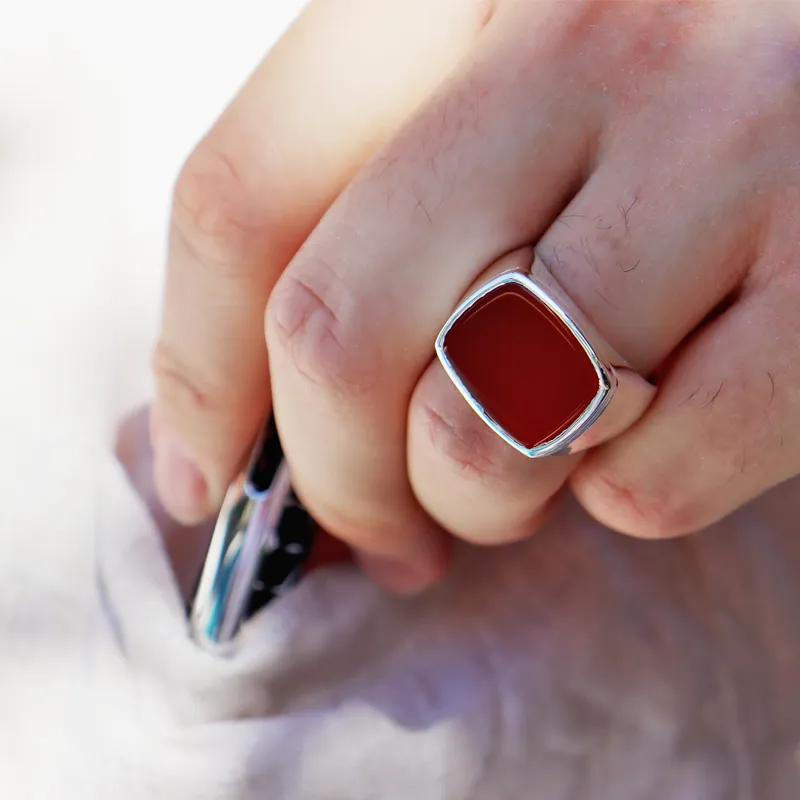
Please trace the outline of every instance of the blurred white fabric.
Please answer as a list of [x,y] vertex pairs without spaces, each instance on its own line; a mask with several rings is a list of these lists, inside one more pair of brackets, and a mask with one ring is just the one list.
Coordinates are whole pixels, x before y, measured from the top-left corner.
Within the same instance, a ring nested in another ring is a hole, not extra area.
[[602,530],[569,506],[531,542],[498,551],[464,551],[450,580],[424,598],[405,602],[384,597],[349,569],[318,574],[251,623],[234,658],[217,662],[187,641],[182,602],[154,519],[130,481],[130,471],[146,470],[146,447],[134,448],[125,472],[113,453],[116,424],[151,394],[147,355],[156,329],[171,184],[183,158],[296,12],[300,2],[237,0],[224,4],[144,0],[127,6],[95,0],[28,0],[6,10],[0,33],[0,341],[3,360],[0,534],[0,798],[250,800],[445,800],[796,800],[800,795],[800,581],[800,485],[795,480],[700,537],[658,544],[631,541]]

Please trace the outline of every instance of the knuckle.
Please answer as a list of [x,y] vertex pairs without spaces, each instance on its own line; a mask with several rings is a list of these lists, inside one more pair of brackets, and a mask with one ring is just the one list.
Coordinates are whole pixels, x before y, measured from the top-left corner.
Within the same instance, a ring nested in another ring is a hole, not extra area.
[[209,135],[187,159],[176,182],[173,195],[172,218],[172,232],[195,256],[199,262],[212,265],[217,269],[234,267],[243,261],[236,257],[252,249],[255,242],[266,238],[267,218],[260,195],[245,178],[247,172],[239,165],[239,158],[231,154],[235,149],[216,142],[213,135]]
[[518,471],[514,467],[514,456],[518,455],[477,416],[459,396],[448,402],[435,391],[428,388],[428,384],[423,384],[417,393],[416,412],[420,426],[425,430],[427,440],[435,453],[446,462],[463,478],[493,492],[507,493],[517,486]]
[[578,278],[585,282],[600,284],[636,270],[638,257],[632,248],[631,239],[627,235],[629,227],[635,223],[639,199],[636,193],[624,196],[617,205],[604,209],[592,209],[574,206],[567,209],[541,239],[537,249],[538,254],[554,274],[561,279],[574,281]]
[[613,529],[643,539],[668,539],[688,533],[699,527],[695,510],[685,495],[675,487],[664,483],[656,492],[645,490],[642,485],[623,478],[607,467],[599,469],[581,469],[576,477],[576,486],[582,503],[590,514]]
[[272,353],[276,347],[286,354],[295,370],[307,380],[331,394],[345,398],[371,391],[381,374],[380,337],[370,336],[367,330],[367,317],[354,294],[328,263],[318,258],[306,258],[284,274],[273,292],[267,307],[266,319],[267,343]]
[[178,413],[184,413],[188,411],[204,413],[219,410],[220,400],[224,395],[214,381],[200,377],[190,368],[176,349],[162,339],[154,347],[151,358],[151,365],[155,378],[160,402],[168,409]]

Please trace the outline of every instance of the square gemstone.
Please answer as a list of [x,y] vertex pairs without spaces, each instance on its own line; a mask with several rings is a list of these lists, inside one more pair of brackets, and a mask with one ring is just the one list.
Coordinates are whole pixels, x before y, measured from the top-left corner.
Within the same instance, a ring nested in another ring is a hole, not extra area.
[[528,450],[549,442],[571,428],[598,395],[601,387],[600,377],[589,354],[564,321],[543,301],[523,285],[510,281],[495,287],[479,298],[458,316],[444,336],[442,347],[445,356],[467,390],[490,418],[512,438]]

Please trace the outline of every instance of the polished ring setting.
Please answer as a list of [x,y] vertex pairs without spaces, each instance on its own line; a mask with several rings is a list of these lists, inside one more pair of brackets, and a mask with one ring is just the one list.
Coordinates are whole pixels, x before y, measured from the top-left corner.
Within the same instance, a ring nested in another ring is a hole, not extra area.
[[437,355],[452,382],[482,420],[507,443],[530,458],[564,454],[580,448],[580,439],[594,426],[619,390],[618,369],[627,366],[572,302],[541,261],[535,257],[530,271],[508,270],[478,288],[459,304],[439,333],[435,346]]

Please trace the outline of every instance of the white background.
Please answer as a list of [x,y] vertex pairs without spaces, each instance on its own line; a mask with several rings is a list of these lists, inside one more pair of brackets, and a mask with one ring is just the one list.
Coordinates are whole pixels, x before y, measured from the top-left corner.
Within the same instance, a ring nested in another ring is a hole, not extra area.
[[0,452],[0,797],[10,800],[75,796],[64,780],[81,749],[85,711],[76,705],[87,674],[78,645],[89,623],[89,600],[94,584],[92,551],[98,451],[109,450],[118,417],[151,394],[147,355],[157,325],[171,187],[183,159],[301,6],[300,0],[229,0],[225,3],[191,0],[137,0],[136,4],[90,0],[6,0],[0,4]]

